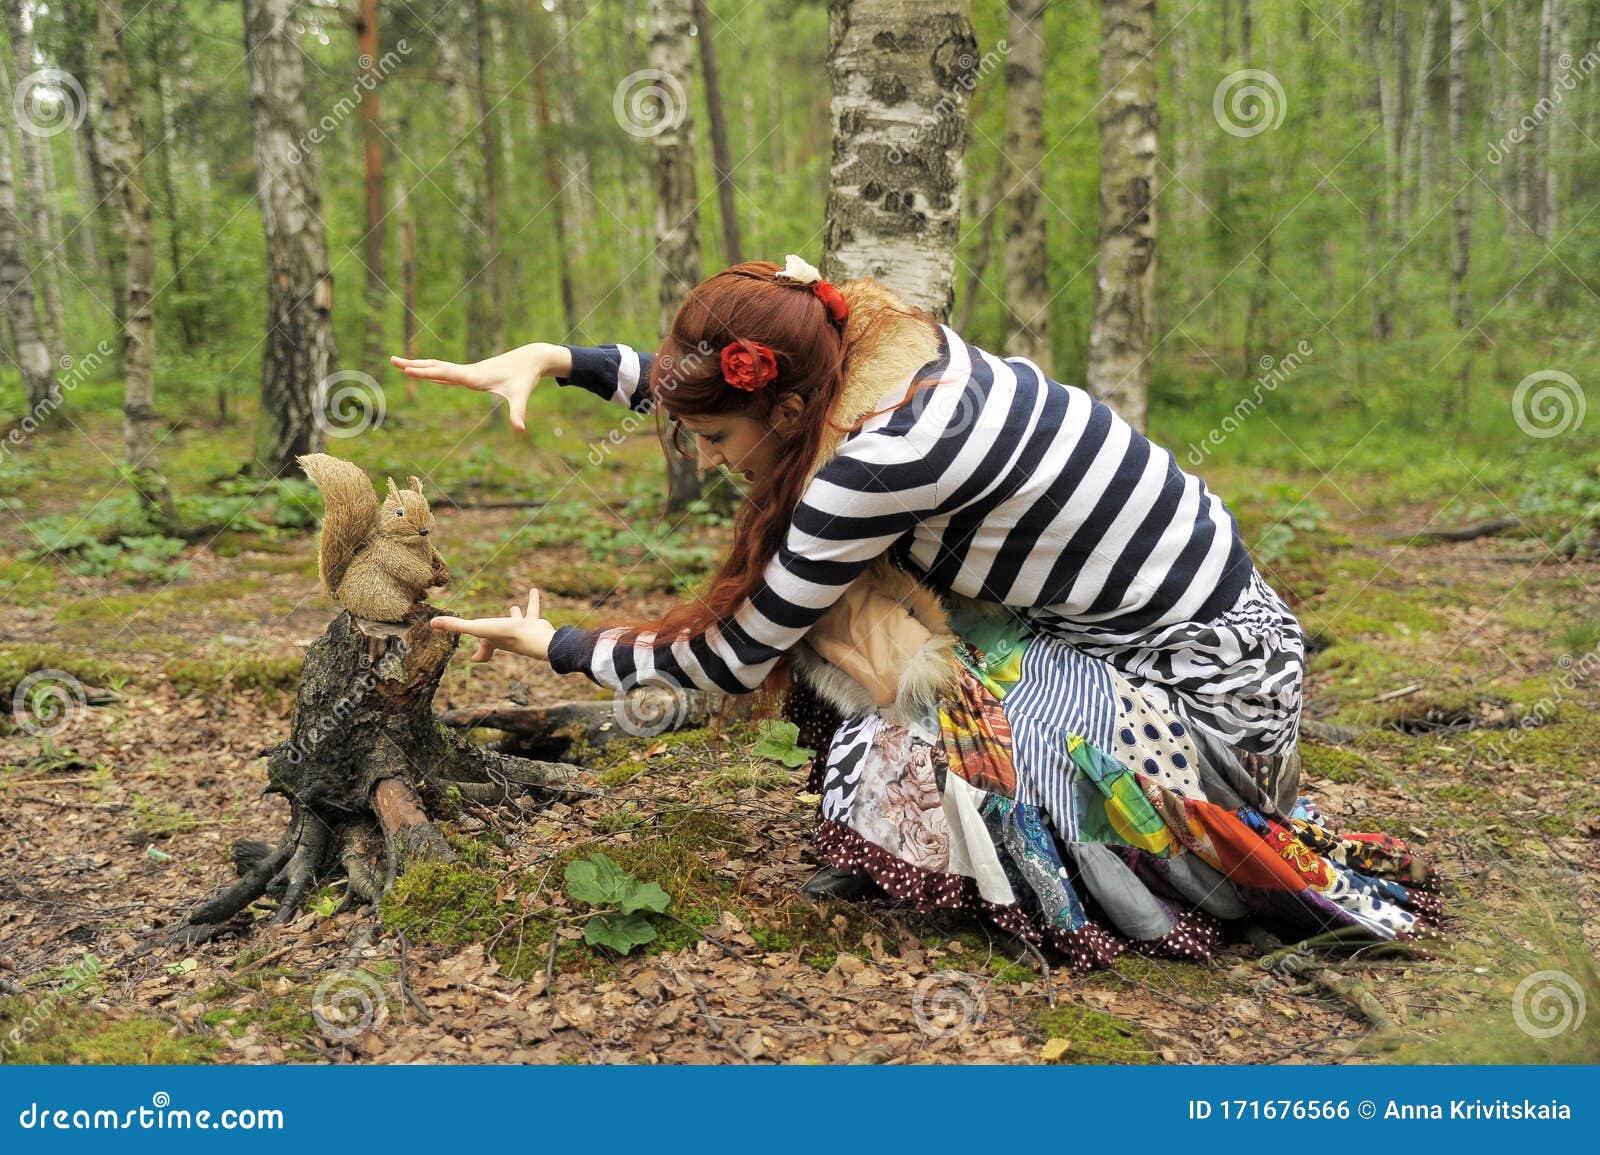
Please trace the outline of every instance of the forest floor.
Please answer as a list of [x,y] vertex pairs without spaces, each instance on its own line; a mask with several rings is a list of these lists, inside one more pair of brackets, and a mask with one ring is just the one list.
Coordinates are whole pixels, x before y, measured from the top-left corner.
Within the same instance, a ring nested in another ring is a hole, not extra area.
[[[1600,564],[1558,558],[1536,541],[1511,537],[1432,545],[1408,536],[1436,519],[1435,507],[1363,509],[1341,491],[1268,570],[1314,636],[1306,716],[1348,730],[1304,741],[1305,791],[1341,827],[1401,835],[1444,874],[1449,935],[1413,949],[1319,952],[1320,975],[1267,970],[1237,933],[1210,965],[1125,957],[1111,970],[1077,976],[964,917],[924,917],[888,901],[812,902],[799,889],[815,868],[805,770],[759,756],[748,723],[612,744],[584,764],[590,797],[519,810],[470,807],[443,824],[462,861],[410,871],[380,910],[343,908],[339,883],[323,888],[290,926],[266,925],[191,949],[140,946],[231,877],[227,851],[234,838],[276,839],[288,815],[284,799],[266,795],[261,749],[284,738],[300,659],[337,610],[317,589],[311,533],[189,546],[177,580],[132,585],[17,556],[26,537],[3,531],[9,597],[0,666],[6,697],[29,670],[54,669],[116,696],[78,709],[48,741],[14,727],[0,738],[0,1042],[10,1061],[717,1062],[1161,1062],[1542,1061],[1600,1056],[1592,958],[1600,942],[1600,775]],[[588,514],[549,508],[450,511],[447,528],[460,585],[433,600],[453,612],[496,613],[530,583],[546,587],[561,621],[664,607],[726,530],[707,528],[684,558],[608,552]],[[671,897],[653,940],[626,957],[583,941],[581,911],[564,890],[565,865],[598,851]],[[507,655],[473,666],[460,649],[435,700],[438,708],[600,696],[597,687]],[[1551,988],[1575,1011],[1565,1028],[1541,1037]]]

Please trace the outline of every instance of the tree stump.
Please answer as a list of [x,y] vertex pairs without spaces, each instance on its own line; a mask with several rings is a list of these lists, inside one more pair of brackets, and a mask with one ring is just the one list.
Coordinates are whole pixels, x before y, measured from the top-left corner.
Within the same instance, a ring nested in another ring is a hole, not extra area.
[[454,806],[461,799],[495,806],[528,792],[546,795],[579,792],[571,783],[578,767],[509,756],[469,745],[434,717],[433,698],[459,636],[432,629],[427,622],[440,611],[420,603],[403,624],[374,622],[343,611],[307,652],[293,704],[290,739],[268,748],[268,791],[285,795],[291,803],[288,829],[275,846],[241,838],[231,850],[238,881],[194,910],[172,936],[194,943],[213,936],[264,894],[279,899],[274,925],[293,920],[308,890],[342,869],[348,878],[349,898],[376,903],[400,873],[415,862],[453,860],[454,852],[428,816]]

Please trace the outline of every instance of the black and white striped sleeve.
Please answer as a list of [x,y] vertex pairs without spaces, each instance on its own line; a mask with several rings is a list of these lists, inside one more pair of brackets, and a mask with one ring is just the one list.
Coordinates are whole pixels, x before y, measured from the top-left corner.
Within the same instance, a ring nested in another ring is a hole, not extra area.
[[619,690],[647,684],[743,693],[758,689],[776,663],[839,598],[857,575],[937,506],[937,480],[924,459],[904,438],[872,430],[845,440],[838,456],[824,466],[803,492],[780,550],[767,564],[762,586],[730,616],[700,635],[664,640],[619,628],[591,630],[566,625],[556,631],[549,648],[549,661],[557,673],[583,672],[598,683]]
[[651,409],[650,374],[655,354],[640,352],[625,344],[606,344],[593,347],[574,345],[565,345],[572,355],[572,371],[569,376],[556,378],[558,384],[577,386],[602,398],[625,406],[635,411],[644,412]]

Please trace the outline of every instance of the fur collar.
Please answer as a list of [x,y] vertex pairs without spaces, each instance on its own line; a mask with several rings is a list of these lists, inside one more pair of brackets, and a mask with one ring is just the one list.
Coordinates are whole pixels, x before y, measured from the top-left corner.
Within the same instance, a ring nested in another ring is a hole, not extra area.
[[[932,317],[895,315],[894,308],[914,312],[898,295],[874,278],[865,278],[843,284],[839,289],[850,307],[845,329],[846,356],[844,389],[830,416],[832,425],[848,427],[875,409],[882,398],[892,390],[907,388],[917,371],[940,355],[940,331]],[[831,431],[807,473],[809,478],[836,455],[845,434]]]

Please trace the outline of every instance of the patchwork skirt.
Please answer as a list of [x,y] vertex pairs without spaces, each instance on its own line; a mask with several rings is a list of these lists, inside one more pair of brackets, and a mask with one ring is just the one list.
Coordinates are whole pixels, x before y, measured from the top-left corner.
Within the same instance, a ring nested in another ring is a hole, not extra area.
[[[802,726],[802,740],[819,748],[813,786],[821,795],[814,844],[822,860],[840,869],[867,872],[888,894],[926,912],[947,907],[981,911],[1008,933],[1057,947],[1077,967],[1104,966],[1129,947],[1155,955],[1207,959],[1222,940],[1219,920],[1264,916],[1314,933],[1352,926],[1383,939],[1429,934],[1440,916],[1439,877],[1398,840],[1379,834],[1342,832],[1298,792],[1299,677],[1279,678],[1259,621],[1242,642],[1214,626],[1204,642],[1235,663],[1236,677],[1204,678],[1202,661],[1168,647],[1163,657],[1078,644],[1011,615],[962,600],[947,604],[961,669],[958,685],[919,717],[890,722],[882,712],[842,719],[797,684],[788,714]],[[1258,592],[1240,600],[1249,613],[1270,613],[1276,594],[1263,606]],[[1299,630],[1285,607],[1279,629]],[[1276,639],[1295,662],[1293,640]]]

